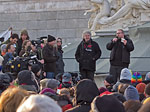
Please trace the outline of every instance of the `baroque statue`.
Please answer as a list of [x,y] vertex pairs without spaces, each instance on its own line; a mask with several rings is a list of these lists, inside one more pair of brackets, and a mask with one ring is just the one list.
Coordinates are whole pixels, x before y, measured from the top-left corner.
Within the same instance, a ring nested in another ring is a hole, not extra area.
[[89,0],[92,6],[92,8],[86,11],[85,14],[89,13],[87,12],[95,13],[94,17],[91,13],[91,17],[88,24],[89,29],[93,30],[91,31],[100,30],[108,30],[115,29],[113,30],[120,28],[126,29],[131,26],[141,25],[142,24],[148,21],[150,21],[150,0]]

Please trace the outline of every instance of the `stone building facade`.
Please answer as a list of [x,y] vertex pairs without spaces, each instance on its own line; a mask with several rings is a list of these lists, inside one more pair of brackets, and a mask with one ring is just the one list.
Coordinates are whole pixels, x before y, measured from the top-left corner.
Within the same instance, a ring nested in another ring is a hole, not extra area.
[[41,36],[45,36],[49,34],[50,34],[57,37],[62,37],[65,43],[66,42],[71,42],[75,41],[80,40],[82,35],[82,31],[88,28],[88,22],[90,15],[91,14],[85,15],[87,16],[83,15],[86,9],[89,9],[90,5],[88,0],[1,0],[0,3],[0,32],[1,32],[11,27],[13,28],[13,32],[16,33],[20,34],[21,29],[27,29],[29,33],[31,39],[35,39],[40,37]]

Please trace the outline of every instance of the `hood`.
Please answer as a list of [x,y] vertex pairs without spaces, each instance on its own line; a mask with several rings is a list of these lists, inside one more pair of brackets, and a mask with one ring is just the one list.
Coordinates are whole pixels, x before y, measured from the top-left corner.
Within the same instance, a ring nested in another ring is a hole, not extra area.
[[76,104],[81,103],[85,103],[83,102],[90,103],[91,103],[95,97],[99,95],[99,91],[95,83],[92,81],[88,79],[83,79],[85,80],[81,80],[77,85],[75,89],[75,102]]

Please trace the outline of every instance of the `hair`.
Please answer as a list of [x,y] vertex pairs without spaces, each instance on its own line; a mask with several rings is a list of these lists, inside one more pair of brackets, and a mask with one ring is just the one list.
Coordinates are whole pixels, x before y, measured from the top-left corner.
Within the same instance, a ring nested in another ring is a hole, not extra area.
[[128,112],[137,112],[140,108],[142,105],[140,101],[130,100],[127,101],[123,103],[123,104],[125,108],[125,111]]
[[129,85],[130,84],[126,84],[120,83],[122,84],[119,84],[118,88],[118,92],[124,95],[125,90]]
[[30,43],[30,40],[25,40],[22,45],[22,48],[25,49],[25,45],[26,46],[29,41]]
[[8,50],[12,47],[10,46],[14,44],[10,43],[8,44],[7,44],[6,48],[6,52],[8,52]]
[[70,95],[69,89],[67,88],[62,88],[59,93],[61,94],[59,95]]
[[146,95],[150,95],[150,83],[146,85],[145,90],[146,91],[144,91]]
[[40,82],[40,89],[41,91],[46,88],[46,85],[49,79],[45,78],[46,79],[42,79]]
[[82,37],[86,34],[89,34],[91,37],[91,31],[89,30],[85,30],[84,32],[83,30]]
[[119,29],[116,31],[121,31],[124,35],[124,30],[123,29]]
[[15,88],[9,88],[4,91],[1,95],[0,100],[0,112],[16,112],[17,109],[21,102],[25,96],[28,96],[28,92],[25,90],[21,89],[17,87],[13,87]]
[[10,38],[15,39],[15,38],[18,39],[19,39],[19,38],[18,34],[14,33],[15,34],[12,34]]
[[30,39],[28,35],[28,33],[26,29],[25,29],[21,31],[20,37],[22,40],[22,35],[25,34],[23,35],[27,35],[27,39],[25,40],[29,40]]
[[61,44],[62,42],[62,38],[58,37],[60,38],[57,38],[58,41],[58,39],[61,40]]

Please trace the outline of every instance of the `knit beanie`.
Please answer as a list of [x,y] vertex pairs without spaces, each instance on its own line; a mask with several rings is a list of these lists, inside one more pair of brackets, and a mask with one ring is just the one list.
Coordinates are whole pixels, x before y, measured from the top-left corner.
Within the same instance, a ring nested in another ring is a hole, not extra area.
[[46,87],[49,88],[54,89],[58,87],[60,83],[58,80],[54,79],[49,79],[46,84]]
[[105,79],[109,84],[113,84],[114,82],[113,76],[112,75],[108,75]]
[[145,80],[149,80],[150,82],[150,72],[148,72],[145,77]]
[[56,40],[56,38],[51,35],[48,35],[48,37],[47,42],[51,42]]
[[35,74],[36,74],[41,70],[41,66],[37,64],[33,64],[31,68],[31,71]]
[[132,83],[141,83],[142,81],[142,77],[140,73],[136,72],[132,75],[131,82]]
[[134,86],[129,85],[126,89],[124,95],[126,99],[127,100],[139,100],[139,94],[137,90]]
[[91,104],[91,111],[94,112],[125,112],[124,106],[123,105],[115,96],[111,95],[105,95],[101,97],[98,96],[96,97],[95,98]]
[[125,68],[121,70],[120,80],[124,79],[127,80],[131,80],[131,73],[129,69]]
[[140,83],[138,84],[137,84],[136,88],[138,91],[138,93],[144,93],[144,92],[146,85],[145,83]]

